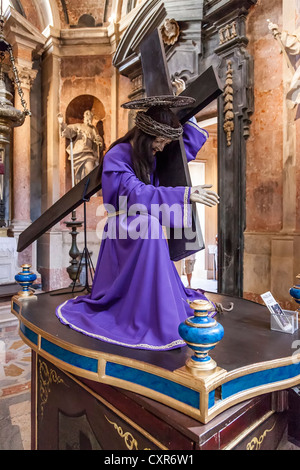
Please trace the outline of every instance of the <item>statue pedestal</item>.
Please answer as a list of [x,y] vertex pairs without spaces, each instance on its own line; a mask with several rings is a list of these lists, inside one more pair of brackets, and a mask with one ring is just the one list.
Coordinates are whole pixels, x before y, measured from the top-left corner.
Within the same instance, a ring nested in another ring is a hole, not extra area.
[[98,383],[109,385],[131,391],[165,405],[204,424],[208,423],[220,414],[235,405],[248,399],[276,391],[285,390],[300,384],[300,352],[294,349],[300,338],[299,329],[291,336],[270,329],[270,316],[267,307],[239,298],[207,293],[209,300],[223,304],[234,303],[232,311],[215,317],[222,323],[225,333],[223,338],[211,352],[212,359],[219,365],[214,370],[191,373],[186,365],[191,356],[190,348],[186,347],[163,352],[159,351],[136,350],[111,344],[88,337],[62,324],[55,315],[56,307],[77,294],[61,293],[60,297],[46,293],[38,295],[35,301],[25,299],[21,300],[16,296],[12,298],[12,312],[18,317],[20,325],[20,336],[27,345],[40,356],[45,358],[62,371]]

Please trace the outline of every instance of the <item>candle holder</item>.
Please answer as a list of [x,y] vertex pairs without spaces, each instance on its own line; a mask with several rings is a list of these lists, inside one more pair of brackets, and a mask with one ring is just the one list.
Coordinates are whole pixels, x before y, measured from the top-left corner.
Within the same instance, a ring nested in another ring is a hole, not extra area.
[[190,307],[194,310],[194,316],[189,318],[179,325],[179,334],[187,344],[194,352],[193,356],[187,360],[186,365],[187,369],[191,372],[204,374],[208,372],[210,373],[215,371],[217,367],[216,363],[208,354],[219,342],[223,338],[224,334],[223,326],[218,323],[215,319],[209,316],[209,312],[215,309],[212,303],[206,300],[201,300],[199,299],[189,303]]
[[19,272],[15,277],[16,282],[22,287],[22,289],[18,294],[18,299],[33,299],[37,297],[34,295],[34,291],[31,288],[31,287],[33,283],[36,279],[37,278],[36,274],[35,274],[30,271],[31,265],[29,264],[24,264],[20,267],[22,268],[22,272]]
[[77,245],[77,236],[79,233],[76,229],[82,227],[83,222],[77,221],[76,212],[74,209],[72,213],[71,221],[65,223],[66,227],[71,228],[70,234],[72,238],[72,242],[69,254],[71,258],[70,264],[67,268],[68,274],[72,282],[71,281],[70,288],[73,284],[80,285],[79,278],[81,268],[79,265],[79,260],[80,252]]

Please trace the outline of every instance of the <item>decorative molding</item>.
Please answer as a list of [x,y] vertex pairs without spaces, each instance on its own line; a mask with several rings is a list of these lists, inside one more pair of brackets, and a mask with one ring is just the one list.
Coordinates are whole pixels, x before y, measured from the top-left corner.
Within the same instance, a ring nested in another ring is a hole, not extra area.
[[178,24],[176,20],[174,19],[170,19],[166,18],[161,28],[162,39],[165,45],[174,45],[178,40],[180,33],[180,29]]
[[146,36],[157,27],[159,27],[166,16],[166,11],[160,0],[153,0],[150,2],[145,2],[145,3],[138,12],[132,22],[126,30],[117,48],[113,61],[113,65],[118,68],[121,73],[127,74],[127,69],[131,70],[132,64],[136,69],[136,66],[139,62],[138,51],[138,47],[142,40]]
[[[104,415],[106,419],[114,428],[117,432],[120,437],[124,439],[125,444],[128,450],[139,450],[137,441],[130,432],[124,432],[121,426],[120,426],[116,423],[111,421]],[[146,448],[142,450],[152,450],[147,448]]]
[[204,0],[204,13],[205,19],[209,21],[209,22],[213,22],[223,17],[223,18],[231,12],[238,8],[241,12],[242,9],[248,10],[252,6],[256,4],[258,0]]
[[233,23],[228,24],[220,29],[219,32],[220,45],[222,45],[235,38],[236,36],[237,38],[237,25],[236,21],[231,22]]
[[235,126],[234,122],[233,101],[233,74],[232,61],[228,59],[227,64],[227,69],[225,86],[224,91],[224,121],[223,128],[227,138],[227,146],[231,145],[232,132],[233,133]]
[[266,429],[263,433],[259,438],[255,437],[247,444],[246,449],[247,450],[260,450],[262,444],[267,434],[273,431],[276,425],[276,420],[271,429]]
[[39,384],[40,406],[41,418],[43,418],[44,412],[44,408],[48,400],[50,392],[50,388],[52,384],[63,384],[67,386],[64,381],[57,373],[52,367],[50,370],[45,362],[39,359]]
[[131,82],[132,84],[132,94],[134,94],[138,92],[142,89],[143,83],[143,79],[142,75],[138,75],[137,77],[133,78]]
[[16,44],[20,50],[20,47],[31,50],[34,55],[38,55],[42,54],[44,45],[46,41],[46,37],[26,19],[19,13],[13,8],[9,7],[5,13],[5,20],[4,33],[5,37],[12,46],[13,48]]
[[[15,64],[18,73],[18,77],[20,81],[22,87],[30,90],[37,75],[38,71],[39,70],[31,69],[29,67],[18,64]],[[9,72],[9,78],[13,81],[14,81],[14,77],[13,72],[11,69]],[[15,87],[17,87],[17,85],[15,82]]]
[[177,72],[181,73],[182,69],[178,70],[178,64],[184,64],[183,67],[186,71],[186,75],[194,79],[199,75],[199,57],[201,53],[201,31],[203,16],[203,1],[195,0],[187,0],[185,3],[180,0],[152,0],[143,4],[140,9],[122,36],[113,59],[113,65],[118,69],[120,73],[132,79],[141,73],[141,66],[139,52],[139,46],[145,37],[157,28],[162,28],[167,17],[177,22],[180,29],[180,34],[177,40],[174,44],[166,44],[166,53],[170,74],[171,75]]

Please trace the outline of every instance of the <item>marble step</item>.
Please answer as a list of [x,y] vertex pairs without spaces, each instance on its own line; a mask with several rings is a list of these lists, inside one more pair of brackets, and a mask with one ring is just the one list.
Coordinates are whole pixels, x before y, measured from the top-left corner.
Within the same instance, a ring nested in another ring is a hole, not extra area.
[[0,329],[2,329],[10,326],[14,326],[18,323],[18,319],[15,315],[11,313],[11,306],[10,302],[5,303],[1,304],[0,307]]

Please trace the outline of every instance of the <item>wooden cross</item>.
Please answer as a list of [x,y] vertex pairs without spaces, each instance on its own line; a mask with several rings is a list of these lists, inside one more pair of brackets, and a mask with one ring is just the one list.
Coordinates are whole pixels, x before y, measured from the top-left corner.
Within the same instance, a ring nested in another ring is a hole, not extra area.
[[[143,71],[144,83],[147,96],[164,95],[173,95],[173,89],[168,70],[163,42],[159,30],[157,29],[144,39],[140,46],[141,59]],[[165,147],[164,151],[157,162],[157,168],[159,183],[163,186],[191,186],[191,180],[187,163],[186,155],[182,137],[179,141],[175,141]],[[182,124],[197,113],[215,99],[222,93],[221,86],[213,68],[211,67],[186,88],[181,95],[189,96],[195,99],[195,103],[191,106],[186,108],[172,109],[178,116]],[[193,204],[192,227],[189,229],[171,229],[169,236],[169,244],[170,258],[174,261],[180,260],[204,248],[204,244],[202,234],[197,215],[195,203]]]
[[[102,167],[98,166],[46,211],[24,231],[20,234],[17,251],[22,251],[57,223],[82,204],[84,195],[87,200],[101,188],[101,181]],[[168,71],[164,48],[159,30],[154,30],[140,45],[141,58],[146,88],[147,96],[162,95],[174,95]],[[181,95],[195,97],[194,106],[184,109],[175,110],[182,124],[218,97],[222,90],[217,76],[211,67],[193,82]],[[182,139],[177,142],[172,142],[164,151],[163,165],[158,168],[160,184],[164,186],[191,186],[191,182]],[[200,228],[198,224],[195,210],[193,210],[193,228],[191,234],[197,234],[193,237],[189,235],[172,230],[170,234],[169,246],[171,259],[175,261],[184,258],[192,252],[198,251],[204,247]],[[188,251],[185,244],[193,242],[193,251]]]

